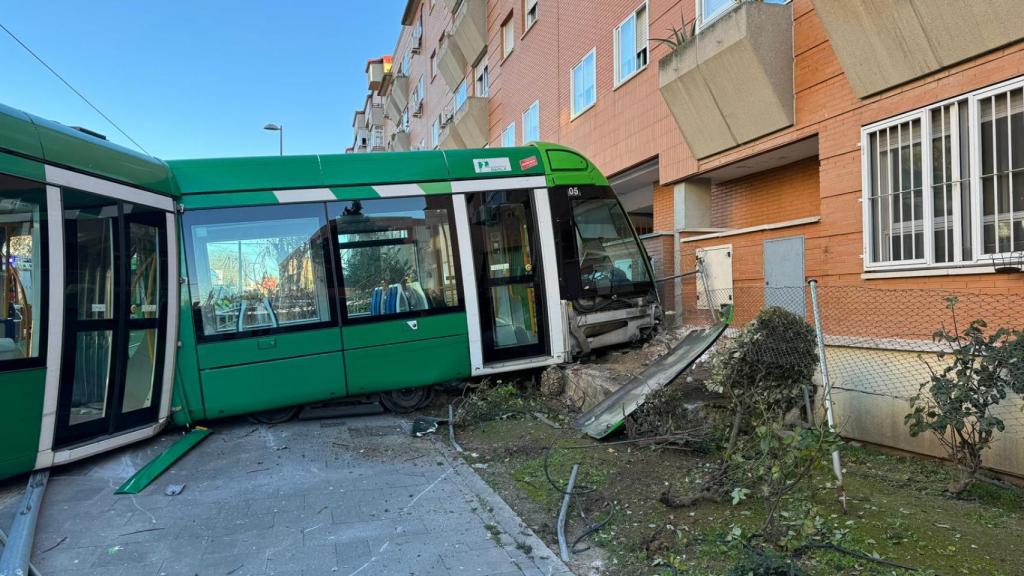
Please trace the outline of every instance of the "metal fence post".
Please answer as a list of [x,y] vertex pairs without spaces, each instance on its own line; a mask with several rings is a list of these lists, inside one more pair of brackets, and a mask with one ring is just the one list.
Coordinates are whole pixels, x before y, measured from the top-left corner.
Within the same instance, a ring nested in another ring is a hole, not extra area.
[[[824,334],[817,288],[817,279],[809,280],[818,349],[819,361],[823,387],[823,397],[829,430],[834,433],[835,427],[831,394],[831,383],[829,378],[828,367],[826,356]],[[834,472],[840,487],[843,483],[842,470],[838,451],[833,451],[832,456]]]

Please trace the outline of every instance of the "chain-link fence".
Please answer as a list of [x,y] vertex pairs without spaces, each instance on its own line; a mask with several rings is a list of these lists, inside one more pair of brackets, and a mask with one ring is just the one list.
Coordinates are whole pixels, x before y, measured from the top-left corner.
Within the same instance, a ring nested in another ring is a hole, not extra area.
[[[893,289],[854,285],[817,285],[820,312],[820,327],[825,343],[825,355],[839,431],[848,437],[908,450],[938,454],[938,449],[923,438],[911,438],[902,418],[911,411],[910,401],[930,379],[933,371],[938,372],[951,363],[951,344],[935,337],[935,332],[962,333],[975,319],[985,320],[987,335],[1001,328],[1024,330],[1024,282],[1017,293],[961,289]],[[698,274],[662,287],[663,298],[682,302],[674,316],[682,326],[705,327],[718,321],[718,311],[726,304],[733,306],[734,319],[724,338],[734,336],[763,309],[774,305],[803,316],[810,325],[815,326],[810,286],[771,287],[754,285],[737,286],[727,289],[707,290]],[[1002,419],[1006,427],[1000,435],[1005,441],[993,450],[991,466],[1024,475],[1024,400],[1012,393],[991,410],[992,415]],[[1010,377],[1024,382],[1024,368],[1016,367]],[[767,348],[784,355],[787,351],[784,345]],[[1003,457],[1013,460],[1004,466],[994,461]]]

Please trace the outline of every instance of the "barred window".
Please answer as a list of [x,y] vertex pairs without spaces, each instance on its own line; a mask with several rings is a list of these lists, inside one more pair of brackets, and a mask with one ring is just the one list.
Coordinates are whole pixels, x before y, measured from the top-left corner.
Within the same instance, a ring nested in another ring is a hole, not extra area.
[[865,255],[867,268],[948,266],[990,263],[994,257],[1024,250],[1024,82],[1018,79],[1003,85],[959,97],[864,128],[862,148],[865,159],[864,186]]

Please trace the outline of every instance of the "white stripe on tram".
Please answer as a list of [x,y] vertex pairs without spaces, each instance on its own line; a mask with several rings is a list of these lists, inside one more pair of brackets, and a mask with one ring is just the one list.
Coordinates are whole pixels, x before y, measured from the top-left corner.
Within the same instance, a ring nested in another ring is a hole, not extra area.
[[331,190],[327,188],[313,188],[309,189],[275,190],[274,194],[279,203],[294,203],[307,202],[332,201],[337,199]]

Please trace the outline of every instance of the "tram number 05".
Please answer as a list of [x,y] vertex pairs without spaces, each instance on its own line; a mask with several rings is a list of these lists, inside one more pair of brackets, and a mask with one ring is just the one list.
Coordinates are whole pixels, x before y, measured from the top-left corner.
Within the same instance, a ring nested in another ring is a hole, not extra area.
[[570,197],[579,197],[581,196],[581,192],[579,188],[577,187],[572,186],[567,188],[567,195]]

